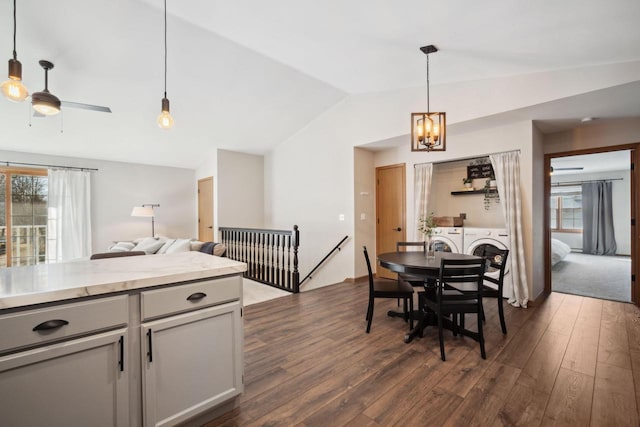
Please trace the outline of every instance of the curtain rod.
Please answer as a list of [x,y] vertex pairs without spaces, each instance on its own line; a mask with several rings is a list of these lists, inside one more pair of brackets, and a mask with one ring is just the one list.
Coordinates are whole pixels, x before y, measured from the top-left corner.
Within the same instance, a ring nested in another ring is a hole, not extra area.
[[620,180],[624,180],[624,178],[614,178],[610,179],[591,180],[577,181],[573,181],[554,183],[551,184],[552,187],[569,186],[573,186],[578,185],[583,183],[596,182],[616,181]]
[[414,164],[414,168],[419,165],[427,164],[431,163],[436,164],[444,164],[457,162],[477,159],[490,156],[490,155],[508,153],[512,152],[516,152],[520,153],[522,151],[519,149],[515,150],[511,150],[499,152],[489,153],[481,155],[474,156],[455,159],[437,162],[426,162]]
[[95,168],[90,168],[70,166],[51,165],[47,164],[29,163],[16,162],[4,161],[0,161],[0,164],[5,164],[8,168],[10,165],[33,166],[52,168],[56,168],[76,170],[87,171],[99,171]]

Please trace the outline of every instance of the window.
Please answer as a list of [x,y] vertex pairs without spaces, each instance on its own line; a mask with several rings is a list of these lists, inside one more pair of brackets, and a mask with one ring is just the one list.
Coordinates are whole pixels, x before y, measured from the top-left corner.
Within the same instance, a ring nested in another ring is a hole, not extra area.
[[47,205],[48,183],[47,170],[22,170],[10,168],[0,168],[0,267],[32,265],[46,262],[47,232]]
[[566,186],[564,187],[553,187],[550,199],[550,223],[552,231],[563,232],[582,232],[582,198],[580,186]]

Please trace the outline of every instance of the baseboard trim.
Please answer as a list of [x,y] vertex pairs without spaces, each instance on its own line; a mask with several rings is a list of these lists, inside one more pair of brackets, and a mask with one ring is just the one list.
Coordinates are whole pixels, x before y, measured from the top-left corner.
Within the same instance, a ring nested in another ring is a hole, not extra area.
[[365,280],[368,278],[368,275],[364,275],[364,276],[355,277],[351,278],[345,278],[344,282],[353,283]]

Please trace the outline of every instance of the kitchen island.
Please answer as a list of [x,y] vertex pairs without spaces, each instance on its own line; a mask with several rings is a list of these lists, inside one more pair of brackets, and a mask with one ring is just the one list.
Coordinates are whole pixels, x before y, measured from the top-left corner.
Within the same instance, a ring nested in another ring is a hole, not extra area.
[[246,268],[244,263],[195,252],[117,258],[9,268],[0,270],[0,424],[13,426],[48,425],[136,426],[174,425],[215,410],[243,391],[242,275]]

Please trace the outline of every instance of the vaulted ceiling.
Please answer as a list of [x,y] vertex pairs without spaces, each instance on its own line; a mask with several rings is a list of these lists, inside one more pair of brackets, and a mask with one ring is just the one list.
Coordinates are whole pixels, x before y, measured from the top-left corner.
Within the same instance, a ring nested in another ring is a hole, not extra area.
[[[56,64],[49,76],[49,90],[64,100],[111,106],[113,114],[67,109],[59,117],[31,118],[29,103],[15,104],[0,99],[0,113],[4,137],[0,137],[0,149],[196,168],[211,149],[219,148],[263,154],[299,131],[323,113],[351,95],[413,88],[424,93],[425,59],[418,47],[434,43],[441,51],[430,57],[432,86],[640,60],[640,3],[636,0],[601,0],[457,2],[358,0],[345,1],[331,0],[168,0],[168,95],[176,125],[171,131],[160,131],[155,122],[163,92],[163,0],[96,1],[68,0],[62,2],[18,0],[17,53],[23,65],[23,78],[31,94],[44,88],[44,74],[37,61],[44,58]],[[0,2],[0,61],[10,59],[12,49],[12,1]],[[611,109],[629,111],[625,104],[634,100],[613,95]],[[4,81],[6,71],[2,65],[0,77]]]

